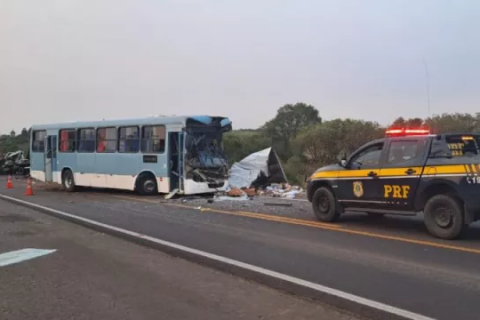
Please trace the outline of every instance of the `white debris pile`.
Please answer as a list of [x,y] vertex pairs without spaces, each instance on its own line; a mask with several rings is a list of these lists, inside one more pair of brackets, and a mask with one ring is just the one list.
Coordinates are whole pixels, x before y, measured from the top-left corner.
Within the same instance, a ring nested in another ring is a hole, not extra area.
[[288,184],[273,184],[271,185],[266,187],[264,191],[260,191],[265,195],[269,195],[273,197],[278,197],[290,199],[295,199],[299,194],[303,193],[303,189],[298,186],[292,186]]

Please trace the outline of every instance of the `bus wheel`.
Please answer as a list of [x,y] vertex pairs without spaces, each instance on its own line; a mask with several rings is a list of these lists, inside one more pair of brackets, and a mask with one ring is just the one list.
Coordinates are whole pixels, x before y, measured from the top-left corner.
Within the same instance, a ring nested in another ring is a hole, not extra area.
[[333,193],[328,188],[324,187],[320,187],[313,195],[312,204],[314,213],[318,220],[325,222],[333,222],[337,220],[340,215],[336,208],[335,197]]
[[462,207],[459,201],[453,197],[443,194],[439,194],[430,198],[427,202],[424,208],[424,223],[430,233],[434,236],[438,238],[450,240],[460,237],[463,232],[467,227],[464,222],[464,215]]
[[63,175],[62,180],[62,182],[63,186],[67,192],[74,192],[76,189],[76,187],[73,174],[71,170],[66,170]]
[[158,194],[157,182],[156,181],[155,177],[151,174],[142,174],[138,179],[136,188],[138,193],[141,195],[151,195]]

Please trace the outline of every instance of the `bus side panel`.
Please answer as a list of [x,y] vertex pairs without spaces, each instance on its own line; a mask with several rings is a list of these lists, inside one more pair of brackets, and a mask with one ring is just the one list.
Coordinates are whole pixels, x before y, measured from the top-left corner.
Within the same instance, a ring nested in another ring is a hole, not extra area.
[[128,190],[133,190],[135,184],[136,178],[139,172],[140,167],[141,155],[140,153],[116,153],[116,159],[115,164],[111,164],[114,169],[114,174],[106,176],[107,184],[106,182],[107,187],[112,188]]
[[[115,185],[111,185],[108,183],[112,183],[115,181],[111,177],[116,174],[116,165],[117,153],[96,153],[96,167],[95,171],[96,175],[95,186],[105,188],[115,188]],[[126,190],[132,190],[131,188]]]
[[87,153],[77,152],[77,168],[74,175],[75,177],[75,183],[79,186],[92,187],[96,185],[95,180],[97,179],[96,170],[95,153]]
[[67,168],[71,170],[74,175],[75,182],[77,185],[77,178],[76,173],[78,172],[77,161],[77,154],[75,153],[63,152],[58,152],[57,155],[57,170],[58,170],[57,174],[57,178],[59,183],[62,183],[62,177],[61,177],[63,169]]

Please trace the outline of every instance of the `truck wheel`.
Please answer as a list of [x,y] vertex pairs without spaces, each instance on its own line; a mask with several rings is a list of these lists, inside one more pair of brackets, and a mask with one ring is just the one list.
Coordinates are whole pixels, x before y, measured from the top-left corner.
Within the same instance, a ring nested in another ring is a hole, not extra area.
[[336,208],[336,203],[335,198],[331,190],[325,187],[320,187],[314,194],[312,200],[312,204],[314,213],[318,220],[325,222],[334,222],[339,218],[340,214]]
[[464,221],[464,214],[463,209],[459,201],[452,197],[444,194],[440,194],[432,197],[426,203],[424,210],[424,223],[429,232],[434,236],[442,239],[451,240],[460,237],[462,233],[466,228]]
[[74,178],[73,174],[71,170],[66,170],[63,175],[62,180],[63,187],[64,187],[67,192],[74,192],[76,189],[76,187]]

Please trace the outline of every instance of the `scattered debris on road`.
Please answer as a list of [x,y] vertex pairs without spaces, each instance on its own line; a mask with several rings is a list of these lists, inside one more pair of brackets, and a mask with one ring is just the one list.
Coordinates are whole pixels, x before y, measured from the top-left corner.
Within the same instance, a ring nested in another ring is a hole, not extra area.
[[262,196],[279,197],[287,199],[294,199],[304,191],[299,186],[292,186],[289,184],[279,158],[272,148],[266,148],[266,149],[253,153],[240,161],[233,164],[229,171],[228,185],[222,190],[218,191],[213,201],[238,200],[249,200],[256,196]]
[[285,173],[278,157],[274,150],[270,147],[265,149],[251,154],[239,162],[233,164],[229,171],[229,178],[228,183],[231,188],[249,188],[253,187],[257,188],[263,188],[273,183],[288,183]]

